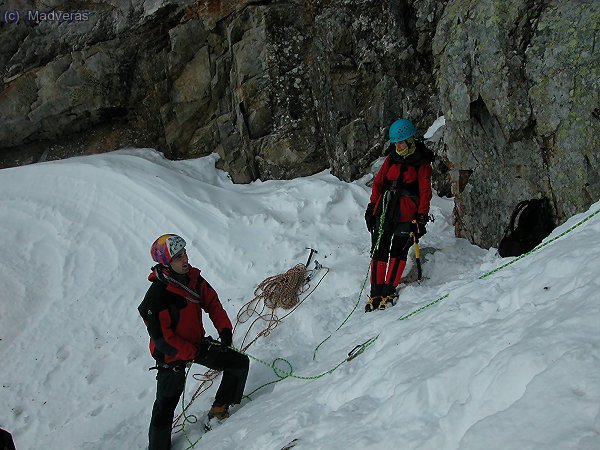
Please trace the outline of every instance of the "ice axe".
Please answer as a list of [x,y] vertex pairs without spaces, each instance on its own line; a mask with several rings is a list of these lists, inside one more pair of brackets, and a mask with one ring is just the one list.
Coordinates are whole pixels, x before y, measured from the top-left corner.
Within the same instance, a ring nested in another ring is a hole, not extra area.
[[305,266],[307,269],[312,259],[313,255],[313,254],[318,253],[318,251],[312,248],[307,247],[306,249],[310,250],[310,253],[307,261],[305,265]]
[[308,270],[308,267],[310,263],[313,256],[313,254],[318,253],[318,251],[312,248],[307,247],[306,249],[310,249],[310,253],[307,261],[305,266],[307,270],[307,276],[305,282],[310,282],[315,273],[320,270],[323,266],[316,260],[315,261],[315,268],[312,270]]
[[[418,281],[421,281],[422,277],[422,268],[420,259],[420,255],[419,240],[415,231],[411,231],[410,235],[412,235],[415,247],[415,255],[416,263],[417,267]],[[412,221],[415,229],[418,229],[418,224],[416,220]]]

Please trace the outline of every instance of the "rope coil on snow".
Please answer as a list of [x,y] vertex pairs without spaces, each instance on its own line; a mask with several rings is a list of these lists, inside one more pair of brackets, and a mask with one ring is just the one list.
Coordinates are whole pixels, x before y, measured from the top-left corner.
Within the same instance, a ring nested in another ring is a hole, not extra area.
[[304,264],[299,264],[294,267],[283,274],[273,276],[266,279],[260,283],[254,292],[256,298],[263,299],[265,305],[269,308],[274,309],[277,307],[288,310],[295,306],[299,300],[299,294],[306,279],[307,269]]
[[[257,287],[254,292],[255,297],[243,306],[238,313],[234,332],[239,324],[247,322],[255,313],[257,316],[248,328],[241,342],[242,351],[247,350],[258,338],[268,336],[273,329],[278,326],[281,321],[295,310],[312,292],[312,290],[301,302],[298,298],[308,290],[307,277],[307,267],[302,264],[298,264],[283,274],[272,276],[262,281]],[[266,326],[248,344],[244,344],[255,323],[260,320],[266,321]],[[280,318],[274,313],[277,307],[290,311]],[[265,308],[271,311],[265,312]],[[259,310],[262,299],[262,306]]]
[[[304,264],[298,264],[284,273],[269,277],[261,282],[254,291],[255,297],[240,308],[236,320],[233,333],[239,324],[247,322],[255,313],[257,316],[248,328],[241,342],[240,350],[235,350],[242,353],[261,337],[266,337],[282,320],[293,312],[311,295],[321,282],[330,269],[320,265],[315,272],[321,267],[325,272],[314,287],[309,287],[308,270]],[[172,426],[173,433],[184,431],[185,423],[192,423],[198,419],[194,416],[186,414],[187,410],[195,400],[199,396],[211,387],[220,372],[210,369],[202,374],[193,374],[192,377],[196,380],[201,382],[186,406],[182,396],[182,411],[175,419]],[[265,326],[249,343],[245,343],[255,323],[261,320],[267,322]],[[279,307],[289,311],[279,319],[275,313],[275,309]],[[299,297],[306,293],[308,292],[300,301]],[[265,313],[266,308],[271,310]],[[259,310],[262,299],[262,306]]]

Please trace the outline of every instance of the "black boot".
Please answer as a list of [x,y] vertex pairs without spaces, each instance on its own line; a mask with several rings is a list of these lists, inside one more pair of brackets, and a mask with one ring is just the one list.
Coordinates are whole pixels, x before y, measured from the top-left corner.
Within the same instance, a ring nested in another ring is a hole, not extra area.
[[371,287],[371,293],[367,302],[365,306],[365,312],[370,312],[378,309],[381,299],[382,290],[384,287],[383,285],[373,284]]
[[370,312],[375,310],[379,308],[380,303],[382,299],[381,296],[369,296],[369,300],[367,302],[365,306],[365,312]]

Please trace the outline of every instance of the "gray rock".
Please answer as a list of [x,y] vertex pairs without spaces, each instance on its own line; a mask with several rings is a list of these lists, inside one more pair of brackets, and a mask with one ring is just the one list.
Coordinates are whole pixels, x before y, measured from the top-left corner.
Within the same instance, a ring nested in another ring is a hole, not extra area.
[[390,123],[401,116],[411,118],[422,132],[442,113],[447,119],[441,135],[427,143],[436,151],[434,186],[440,194],[455,196],[456,233],[482,246],[497,245],[512,210],[521,199],[543,196],[550,197],[557,223],[589,206],[600,197],[599,165],[600,107],[598,103],[600,61],[596,45],[600,3],[594,0],[571,2],[524,0],[473,2],[465,0],[328,0],[293,0],[286,2],[233,1],[116,0],[99,2],[29,1],[27,9],[49,12],[54,8],[87,14],[84,21],[28,21],[0,26],[0,167],[111,150],[125,146],[154,147],[172,158],[190,158],[218,152],[219,164],[237,182],[308,175],[327,168],[345,181],[360,177],[388,146],[387,133]]
[[501,0],[483,3],[456,0],[449,2],[438,25],[433,46],[442,107],[447,120],[446,141],[452,172],[457,234],[483,246],[497,245],[508,222],[511,212],[520,200],[545,196],[552,202],[557,223],[577,211],[582,211],[599,198],[598,158],[600,122],[592,116],[597,103],[600,60],[593,48],[596,24],[600,21],[600,4],[595,1],[567,2],[514,1],[509,4]]

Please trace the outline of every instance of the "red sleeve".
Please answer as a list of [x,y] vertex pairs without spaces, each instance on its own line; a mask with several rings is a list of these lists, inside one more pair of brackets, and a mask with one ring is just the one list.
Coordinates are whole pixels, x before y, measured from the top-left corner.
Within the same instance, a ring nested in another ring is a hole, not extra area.
[[218,333],[221,333],[223,329],[227,328],[233,331],[233,327],[227,314],[219,300],[216,292],[206,280],[202,280],[201,283],[200,295],[203,300],[202,308],[207,312]]
[[389,157],[386,157],[385,161],[379,170],[374,179],[372,186],[372,191],[370,199],[370,202],[377,206],[377,204],[382,196],[383,186],[385,180],[385,176],[388,170],[389,166]]
[[159,350],[163,350],[167,354],[178,360],[187,361],[192,360],[196,356],[197,350],[196,346],[190,342],[176,335],[171,328],[171,317],[168,310],[164,309],[159,312],[159,318],[162,334],[162,338],[168,345],[176,350],[176,355],[171,355],[169,351],[165,351],[160,347],[164,347],[164,345],[159,346],[160,341],[155,342]]
[[430,207],[430,202],[432,198],[432,189],[431,184],[432,168],[430,163],[424,163],[419,167],[418,172],[419,198],[419,204],[417,212],[421,214],[428,214]]

